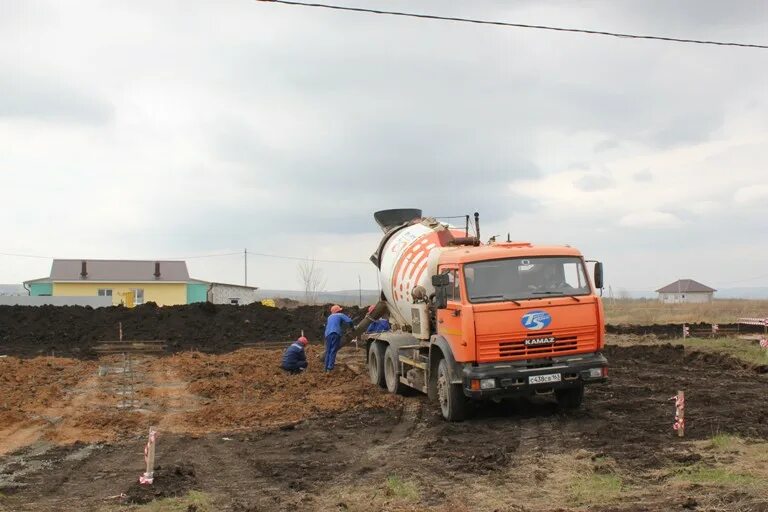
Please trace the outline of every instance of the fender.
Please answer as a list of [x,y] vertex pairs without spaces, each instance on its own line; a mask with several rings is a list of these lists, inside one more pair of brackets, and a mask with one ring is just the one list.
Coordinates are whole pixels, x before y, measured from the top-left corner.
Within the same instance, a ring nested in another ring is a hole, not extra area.
[[456,362],[449,344],[443,336],[439,335],[434,335],[431,340],[429,359],[430,363],[429,367],[430,371],[429,375],[428,396],[432,399],[436,399],[437,370],[437,366],[441,358],[445,358],[448,364],[451,382],[453,384],[460,384],[463,382],[462,377],[462,365]]

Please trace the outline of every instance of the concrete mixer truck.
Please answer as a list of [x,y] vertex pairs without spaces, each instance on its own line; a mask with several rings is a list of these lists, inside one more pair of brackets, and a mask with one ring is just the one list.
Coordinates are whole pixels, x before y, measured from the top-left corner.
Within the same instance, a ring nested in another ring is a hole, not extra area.
[[[373,216],[385,234],[370,260],[380,269],[381,299],[354,331],[367,348],[367,363],[370,381],[397,394],[411,388],[425,393],[438,403],[443,417],[449,421],[463,421],[469,401],[501,400],[512,397],[552,394],[563,408],[580,407],[585,385],[607,381],[607,359],[601,354],[604,344],[604,316],[601,300],[596,291],[602,288],[602,263],[594,262],[591,281],[586,261],[577,249],[567,246],[536,246],[526,242],[480,242],[479,218],[475,213],[473,237],[469,232],[469,215],[464,229],[453,227],[412,208],[378,211]],[[362,334],[370,321],[388,313],[392,331]]]

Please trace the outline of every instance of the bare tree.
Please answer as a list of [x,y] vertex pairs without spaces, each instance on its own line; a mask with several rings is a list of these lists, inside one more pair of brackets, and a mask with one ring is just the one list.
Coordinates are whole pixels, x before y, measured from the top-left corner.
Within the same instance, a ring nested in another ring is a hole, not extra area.
[[326,283],[326,279],[322,270],[316,264],[315,260],[310,260],[300,263],[297,267],[299,278],[304,290],[305,298],[305,302],[310,305],[314,305],[317,301],[318,293],[324,289]]

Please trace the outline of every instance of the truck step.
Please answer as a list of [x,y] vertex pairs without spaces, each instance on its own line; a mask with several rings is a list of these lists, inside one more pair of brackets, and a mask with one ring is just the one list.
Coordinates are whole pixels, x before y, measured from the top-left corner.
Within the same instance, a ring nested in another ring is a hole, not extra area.
[[425,370],[427,369],[427,364],[424,362],[417,361],[411,358],[405,356],[399,355],[399,361],[407,365]]

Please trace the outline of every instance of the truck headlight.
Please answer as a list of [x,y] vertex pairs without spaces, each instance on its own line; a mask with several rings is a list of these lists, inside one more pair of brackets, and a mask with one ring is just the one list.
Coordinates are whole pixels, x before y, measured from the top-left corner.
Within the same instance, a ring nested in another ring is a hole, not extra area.
[[490,389],[496,388],[495,379],[491,378],[489,379],[482,379],[481,382],[481,389],[485,390]]

